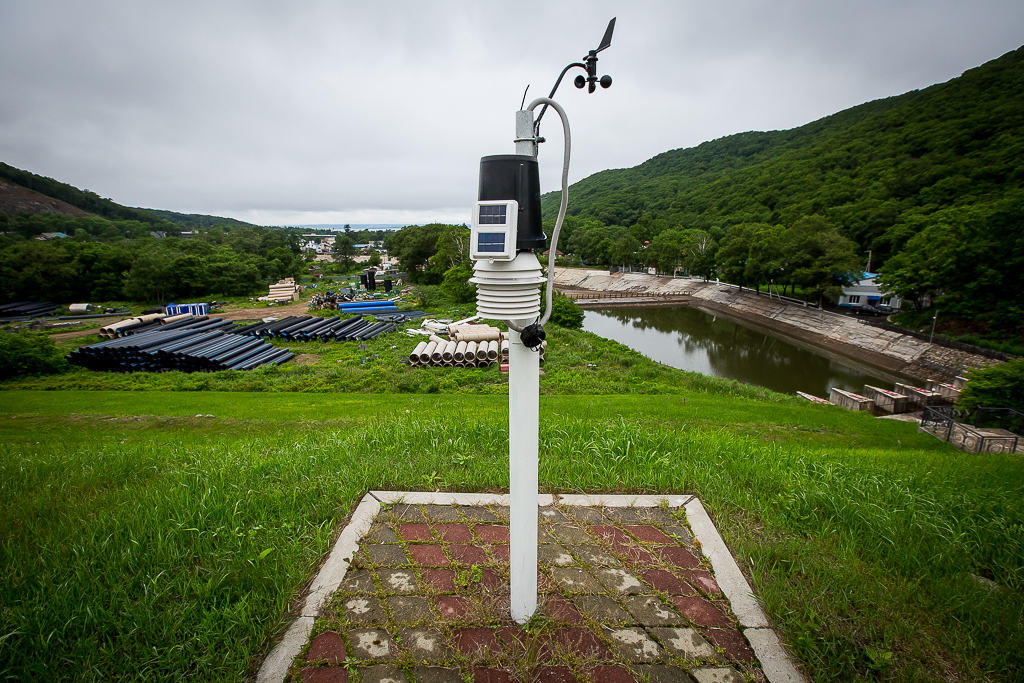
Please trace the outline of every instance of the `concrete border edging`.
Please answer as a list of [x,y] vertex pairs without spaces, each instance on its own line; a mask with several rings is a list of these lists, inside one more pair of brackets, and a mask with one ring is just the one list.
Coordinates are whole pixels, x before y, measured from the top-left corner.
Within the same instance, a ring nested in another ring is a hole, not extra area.
[[[787,655],[734,559],[699,499],[694,496],[636,495],[562,495],[540,494],[538,503],[542,507],[549,507],[555,503],[583,507],[657,507],[663,504],[683,508],[695,538],[710,561],[717,581],[736,615],[769,683],[804,683],[804,679]],[[311,584],[310,592],[299,615],[288,628],[284,636],[265,659],[256,677],[257,683],[282,683],[292,664],[307,642],[320,609],[341,584],[361,539],[370,528],[382,505],[401,503],[419,505],[509,505],[509,494],[477,494],[469,493],[370,491],[361,501]]]

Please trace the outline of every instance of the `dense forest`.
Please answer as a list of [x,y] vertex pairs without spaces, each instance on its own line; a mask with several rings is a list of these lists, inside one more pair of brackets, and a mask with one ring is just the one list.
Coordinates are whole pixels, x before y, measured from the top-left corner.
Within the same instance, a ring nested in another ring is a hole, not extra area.
[[[630,260],[672,271],[677,265],[693,271],[695,240],[705,245],[704,252],[717,251],[710,268],[751,285],[779,282],[797,285],[793,261],[807,261],[808,254],[795,251],[794,228],[809,219],[830,236],[828,245],[818,245],[817,265],[835,269],[831,284],[820,278],[816,289],[833,293],[845,277],[839,267],[854,257],[862,270],[871,249],[872,268],[888,287],[921,307],[938,306],[969,328],[1019,335],[1024,329],[1024,149],[1024,47],[967,72],[949,82],[859,106],[792,130],[743,133],[657,156],[636,167],[600,172],[570,187],[569,215],[559,248],[589,263],[624,264]],[[544,216],[550,226],[558,207],[559,192],[543,196]]]
[[[52,207],[43,207],[44,213],[0,213],[0,301],[49,300],[56,303],[125,301],[161,301],[212,296],[242,296],[265,292],[267,283],[285,277],[298,277],[304,268],[300,247],[302,230],[257,228],[231,219],[125,207],[85,190],[0,163],[0,178],[45,197],[61,200],[66,210],[79,209],[75,213],[51,213]],[[35,239],[44,233],[63,233],[67,238],[48,240]],[[193,238],[181,238],[182,228],[195,230]]]

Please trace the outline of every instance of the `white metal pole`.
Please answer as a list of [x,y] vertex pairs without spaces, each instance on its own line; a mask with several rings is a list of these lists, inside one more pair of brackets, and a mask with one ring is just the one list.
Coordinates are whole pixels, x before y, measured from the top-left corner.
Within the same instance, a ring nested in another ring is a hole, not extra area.
[[[511,615],[516,622],[524,623],[533,615],[537,605],[538,498],[539,362],[539,354],[523,345],[519,332],[509,329],[509,412],[510,504],[510,555]],[[532,323],[533,319],[515,321],[519,327]]]

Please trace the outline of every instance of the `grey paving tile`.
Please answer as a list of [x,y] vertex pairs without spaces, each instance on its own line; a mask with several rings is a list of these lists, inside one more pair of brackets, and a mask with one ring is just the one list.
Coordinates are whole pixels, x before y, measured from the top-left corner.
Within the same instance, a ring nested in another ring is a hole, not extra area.
[[550,534],[558,540],[564,543],[571,544],[593,544],[597,541],[582,528],[574,524],[555,524],[547,528]]
[[580,568],[574,567],[555,567],[550,570],[551,578],[558,587],[563,588],[571,593],[579,593],[594,594],[603,593],[604,589],[598,581],[587,572]]
[[674,666],[657,664],[651,665],[638,664],[633,666],[639,676],[639,680],[645,680],[651,683],[694,683],[693,679],[686,673],[682,670]]
[[575,564],[575,560],[569,553],[560,546],[555,544],[545,544],[538,547],[538,562],[542,565],[563,567]]
[[347,634],[352,655],[355,659],[378,661],[389,661],[398,658],[400,653],[388,632],[384,629],[351,629]]
[[605,511],[610,518],[624,524],[636,524],[648,521],[645,516],[647,513],[647,508],[607,508]]
[[383,664],[357,668],[363,683],[408,683],[408,678],[402,670],[392,665],[385,665]]
[[378,598],[367,596],[354,596],[345,598],[341,601],[339,615],[351,624],[370,625],[386,625],[387,618]]
[[578,595],[572,600],[582,615],[587,616],[599,623],[613,625],[628,624],[633,623],[633,617],[612,597],[605,595]]
[[453,653],[446,643],[443,635],[439,630],[432,628],[404,628],[399,630],[399,635],[401,642],[401,647],[416,661],[426,661],[430,662],[445,661],[452,657]]
[[389,524],[377,523],[372,526],[370,530],[364,538],[364,542],[380,544],[382,543],[389,544],[399,543],[398,537]]
[[663,529],[667,534],[676,538],[680,541],[688,546],[693,546],[693,538],[688,528],[680,525],[668,525],[663,527]]
[[556,539],[548,531],[549,527],[545,526],[538,526],[538,543],[543,544],[556,543]]
[[416,683],[463,683],[464,680],[459,669],[455,668],[416,666],[413,671]]
[[635,619],[636,623],[646,626],[661,626],[687,623],[687,620],[680,616],[676,611],[656,597],[651,596],[631,595],[622,598],[622,603],[625,608]]
[[620,566],[620,562],[611,554],[606,551],[602,546],[596,545],[580,545],[575,544],[566,546],[568,551],[579,559],[583,563],[592,566],[603,566],[616,567]]
[[648,629],[651,634],[660,642],[667,651],[685,660],[721,660],[720,656],[712,645],[695,630],[691,628],[658,627]]
[[642,629],[637,627],[611,629],[607,634],[612,643],[613,652],[622,660],[628,662],[651,662],[659,660],[663,654],[661,647]]
[[625,569],[606,567],[597,567],[592,570],[595,576],[610,590],[621,595],[632,595],[649,593],[650,589],[633,574]]
[[419,506],[415,505],[399,504],[393,507],[390,511],[391,515],[397,520],[404,522],[419,523],[425,523],[427,520]]
[[400,545],[367,545],[364,549],[371,563],[378,566],[400,566],[407,565],[409,562],[404,551]]
[[426,598],[418,596],[389,596],[386,600],[389,609],[395,622],[401,624],[412,624],[432,621],[436,618],[430,608],[430,603]]
[[339,588],[339,592],[343,594],[359,594],[364,595],[377,593],[377,588],[373,581],[372,575],[368,570],[362,569],[348,571],[344,580]]
[[464,506],[459,508],[460,513],[468,520],[479,522],[496,522],[500,519],[489,509],[482,506]]
[[579,521],[586,524],[604,524],[608,523],[607,517],[602,513],[601,509],[592,507],[573,506],[568,508],[569,514]]
[[538,518],[541,523],[566,523],[570,521],[562,512],[557,509],[549,507],[541,507],[538,514]]
[[380,569],[377,573],[384,591],[389,594],[406,594],[416,592],[418,588],[418,583],[415,572],[410,569]]
[[693,677],[696,679],[697,683],[746,683],[746,678],[732,667],[707,667],[705,668],[697,668],[692,670]]
[[458,508],[448,505],[425,505],[422,510],[429,520],[433,522],[459,522],[463,521]]

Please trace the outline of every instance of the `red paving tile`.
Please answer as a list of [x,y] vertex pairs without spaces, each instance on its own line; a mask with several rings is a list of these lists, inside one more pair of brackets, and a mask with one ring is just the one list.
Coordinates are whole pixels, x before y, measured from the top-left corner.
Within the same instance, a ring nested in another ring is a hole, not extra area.
[[488,559],[484,550],[480,547],[468,545],[449,545],[448,550],[455,562],[465,565],[482,565],[488,563]]
[[706,637],[717,647],[721,648],[730,659],[741,662],[753,662],[757,661],[756,655],[746,642],[738,629],[713,629],[700,629],[701,633]]
[[487,543],[508,543],[510,539],[509,530],[508,526],[492,525],[475,525],[474,530],[481,540]]
[[722,591],[713,577],[709,572],[701,570],[681,571],[681,573],[684,579],[700,590],[708,594],[721,595]]
[[455,592],[456,586],[454,582],[457,575],[455,571],[447,569],[426,569],[422,571],[423,580],[437,591],[444,592]]
[[455,620],[463,619],[469,613],[470,604],[465,598],[458,596],[441,596],[435,599],[435,606],[440,614],[442,619]]
[[342,664],[346,659],[346,651],[345,646],[340,636],[335,632],[331,631],[327,631],[317,636],[312,642],[306,656],[306,662],[325,662],[328,664]]
[[626,668],[620,665],[606,665],[604,666],[598,666],[591,670],[589,676],[592,683],[635,683],[635,679]]
[[727,628],[733,625],[727,616],[720,611],[716,606],[706,600],[696,597],[672,597],[671,601],[676,605],[680,612],[698,626],[710,627]]
[[487,668],[481,668],[477,667],[473,669],[473,679],[474,683],[514,683],[512,676],[506,671],[501,669]]
[[523,658],[528,648],[534,649],[538,660],[545,659],[552,654],[551,635],[547,633],[540,635],[528,633],[518,626],[503,626],[496,630],[498,636],[513,661]]
[[554,632],[552,639],[554,643],[566,650],[574,652],[584,657],[594,657],[600,659],[606,659],[610,657],[610,652],[608,648],[596,635],[593,631],[587,628],[576,627],[559,629]]
[[458,524],[450,523],[448,524],[436,524],[434,528],[442,539],[447,543],[469,543],[473,541],[472,535],[468,527],[464,524]]
[[546,602],[546,613],[551,619],[557,623],[567,623],[573,625],[580,625],[584,623],[582,616],[573,604],[561,597],[555,596],[549,596]]
[[667,562],[681,568],[696,568],[701,566],[699,561],[688,549],[678,546],[669,546],[667,547],[661,547],[656,549],[661,556]]
[[398,532],[405,541],[432,541],[433,537],[429,525],[425,524],[403,523],[398,524]]
[[306,667],[301,670],[301,679],[302,683],[348,683],[348,673],[344,668],[338,667]]
[[409,545],[408,549],[414,563],[423,566],[446,566],[450,564],[440,545]]
[[624,526],[625,529],[642,541],[655,544],[661,544],[674,545],[676,541],[657,528],[649,525],[644,525],[640,526]]
[[633,538],[619,528],[614,526],[606,525],[598,525],[589,527],[589,532],[594,536],[613,545],[629,545],[633,543]]
[[538,683],[577,683],[577,679],[568,666],[548,666],[539,668],[533,679]]
[[652,565],[658,563],[658,559],[649,552],[637,545],[613,544],[613,550],[619,555],[626,559],[628,562],[636,564],[645,564]]
[[510,561],[510,546],[506,544],[501,545],[493,545],[491,548],[491,552],[497,561],[506,563]]
[[468,628],[456,629],[453,633],[453,638],[456,648],[463,654],[471,658],[485,658],[500,654],[501,648],[493,629],[482,627],[472,627]]
[[650,569],[643,572],[641,575],[643,579],[656,589],[666,594],[683,595],[696,595],[697,591],[692,586],[670,572],[656,569]]

